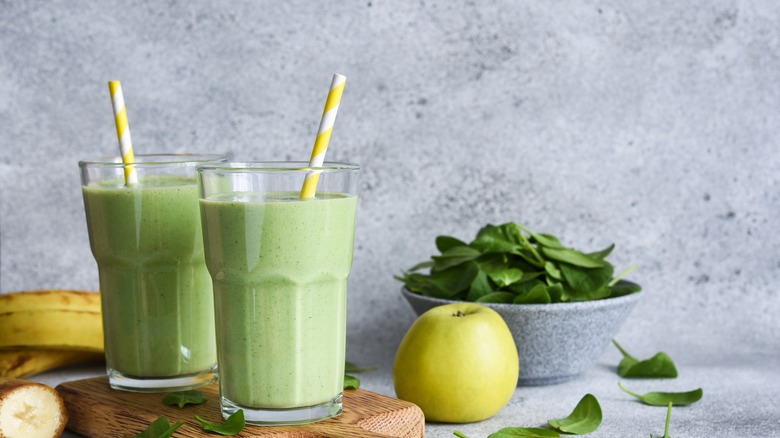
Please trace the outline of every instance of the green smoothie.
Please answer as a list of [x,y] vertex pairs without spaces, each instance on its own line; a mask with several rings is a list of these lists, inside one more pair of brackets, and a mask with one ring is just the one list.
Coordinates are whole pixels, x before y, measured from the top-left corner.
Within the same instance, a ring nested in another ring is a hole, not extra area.
[[300,201],[297,193],[255,194],[233,194],[200,201],[206,250],[206,262],[214,283],[218,353],[222,397],[239,406],[274,409],[313,406],[331,401],[342,393],[344,371],[347,280],[352,261],[357,197],[343,195],[318,193],[316,199]]
[[123,376],[138,379],[190,375],[206,372],[214,366],[216,359],[211,281],[205,265],[198,202],[198,191],[195,179],[183,177],[150,176],[140,179],[138,186],[124,187],[124,182],[108,181],[95,183],[82,187],[92,252],[98,264],[104,324],[105,345],[109,374],[116,371]]

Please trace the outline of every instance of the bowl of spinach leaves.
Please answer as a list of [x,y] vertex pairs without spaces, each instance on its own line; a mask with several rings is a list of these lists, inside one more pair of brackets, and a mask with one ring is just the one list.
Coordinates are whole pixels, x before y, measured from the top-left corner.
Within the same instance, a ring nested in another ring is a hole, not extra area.
[[439,252],[429,260],[416,265],[395,278],[403,283],[402,293],[418,316],[433,307],[458,301],[474,302],[493,308],[503,317],[513,334],[520,359],[519,385],[529,386],[554,384],[569,380],[592,368],[642,295],[640,285],[624,279],[636,266],[617,272],[607,258],[614,249],[614,244],[602,250],[586,253],[567,247],[556,237],[550,234],[535,233],[523,225],[509,223],[500,225],[488,225],[479,230],[474,240],[468,243],[451,236],[436,237],[436,246]]

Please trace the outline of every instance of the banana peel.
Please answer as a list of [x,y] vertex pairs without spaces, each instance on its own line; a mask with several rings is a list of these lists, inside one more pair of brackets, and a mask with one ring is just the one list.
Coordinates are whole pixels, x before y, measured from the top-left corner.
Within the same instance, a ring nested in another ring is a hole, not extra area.
[[0,350],[0,377],[13,378],[23,378],[39,374],[48,371],[66,366],[87,363],[96,363],[104,361],[104,354],[100,353],[71,350],[39,349],[26,349],[24,350]]
[[87,291],[56,289],[49,289],[47,290],[34,290],[0,294],[0,313],[8,313],[20,311],[45,310],[56,310],[85,311],[99,313],[101,312],[101,298],[100,293]]
[[57,289],[28,291],[0,294],[0,377],[11,377],[18,378],[30,376],[64,366],[104,360],[104,352],[100,294],[96,292]]
[[66,349],[96,352],[104,352],[103,341],[103,335],[101,314],[92,312],[63,310],[23,310],[14,312],[0,313],[0,349],[13,348],[45,348]]

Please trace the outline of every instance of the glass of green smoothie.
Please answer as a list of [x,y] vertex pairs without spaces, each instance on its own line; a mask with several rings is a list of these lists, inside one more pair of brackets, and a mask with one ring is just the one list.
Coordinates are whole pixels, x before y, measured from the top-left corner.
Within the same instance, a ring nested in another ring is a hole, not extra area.
[[[213,280],[222,413],[225,418],[242,408],[247,422],[253,424],[299,424],[319,421],[341,414],[345,358],[347,281],[352,262],[357,201],[358,165],[342,163],[326,163],[321,167],[312,168],[306,162],[220,163],[199,167],[200,201],[207,266]],[[299,195],[305,176],[319,171],[319,183],[314,198],[300,200]]]
[[205,264],[198,201],[196,165],[225,162],[227,157],[218,155],[158,154],[154,155],[136,155],[135,167],[138,177],[137,184],[125,184],[124,167],[119,156],[80,161],[82,189],[91,249],[98,266],[101,292],[105,348],[109,381],[112,388],[140,392],[157,392],[191,389],[217,380],[212,284]]

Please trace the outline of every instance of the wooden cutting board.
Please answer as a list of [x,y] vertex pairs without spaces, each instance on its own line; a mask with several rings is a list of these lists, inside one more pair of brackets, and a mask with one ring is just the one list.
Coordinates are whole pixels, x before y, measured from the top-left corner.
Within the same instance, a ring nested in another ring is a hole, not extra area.
[[[200,405],[187,405],[183,409],[162,404],[163,394],[145,394],[111,390],[106,376],[63,383],[56,388],[63,397],[70,417],[67,429],[90,438],[121,437],[131,437],[147,428],[149,424],[161,416],[169,419],[173,423],[180,421],[185,423],[175,431],[174,437],[208,437],[213,438],[218,435],[206,433],[195,419],[195,415],[213,422],[223,422],[220,411],[218,384],[197,389],[207,397],[207,401]],[[246,426],[238,436],[246,437],[301,438],[330,437],[365,437],[369,438],[392,437],[415,438],[424,436],[424,416],[420,408],[411,403],[363,390],[344,390],[343,412],[340,416],[317,423],[298,426]]]

